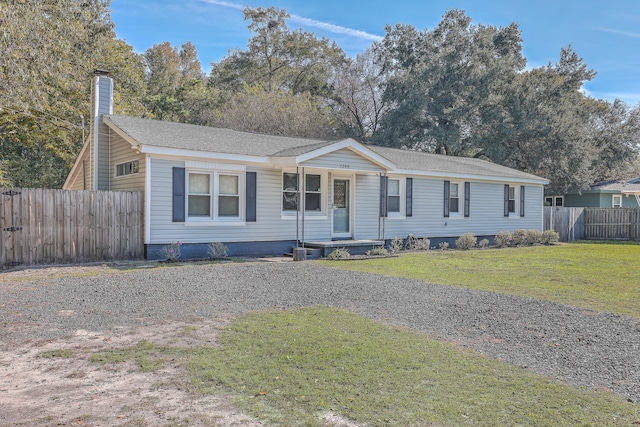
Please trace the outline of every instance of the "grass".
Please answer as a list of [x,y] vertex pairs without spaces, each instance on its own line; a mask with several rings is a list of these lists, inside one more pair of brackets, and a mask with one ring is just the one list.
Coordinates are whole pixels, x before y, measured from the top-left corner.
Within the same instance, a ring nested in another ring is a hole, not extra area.
[[338,262],[318,261],[337,268],[415,279],[437,284],[450,285],[546,300],[591,310],[611,312],[640,318],[640,273],[636,268],[640,255],[640,245],[634,244],[599,243],[576,243],[551,246],[542,246],[485,250],[428,252],[407,253],[395,258]]
[[57,358],[64,359],[72,359],[75,355],[75,351],[68,349],[56,349],[52,350],[49,350],[38,353],[38,357],[49,359]]
[[157,370],[161,368],[171,355],[171,351],[165,348],[160,348],[148,340],[141,340],[133,347],[117,350],[109,350],[95,353],[90,356],[90,360],[95,363],[107,364],[127,362],[133,360],[142,372],[148,372]]
[[191,358],[189,370],[193,383],[206,393],[232,393],[243,410],[269,425],[298,425],[321,426],[323,415],[330,411],[356,423],[374,426],[397,425],[429,425],[484,426],[507,425],[536,426],[574,426],[632,425],[640,422],[640,407],[608,393],[567,386],[533,374],[523,369],[485,358],[475,353],[433,340],[417,333],[376,323],[361,316],[340,310],[318,307],[281,312],[254,313],[235,321],[227,327],[220,337],[221,347],[198,350]]

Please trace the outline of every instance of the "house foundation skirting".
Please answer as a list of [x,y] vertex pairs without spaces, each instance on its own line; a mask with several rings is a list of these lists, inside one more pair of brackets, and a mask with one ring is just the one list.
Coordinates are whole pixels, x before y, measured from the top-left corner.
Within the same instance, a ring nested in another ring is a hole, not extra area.
[[[281,256],[287,253],[291,253],[292,248],[296,246],[296,240],[284,240],[282,241],[233,242],[224,243],[228,251],[228,256],[232,257],[241,256],[253,257],[274,256]],[[209,259],[208,243],[183,243],[181,246],[181,259],[185,260],[190,259]],[[150,260],[162,260],[161,252],[162,248],[171,242],[164,244],[145,244],[145,259]]]

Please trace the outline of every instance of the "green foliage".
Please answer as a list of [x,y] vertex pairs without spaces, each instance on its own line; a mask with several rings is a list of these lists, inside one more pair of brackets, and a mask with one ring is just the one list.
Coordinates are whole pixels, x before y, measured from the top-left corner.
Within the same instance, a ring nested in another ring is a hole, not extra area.
[[228,248],[221,242],[212,242],[207,245],[208,253],[211,258],[216,259],[226,258],[228,255]]
[[342,260],[351,258],[351,255],[349,251],[345,248],[336,248],[326,256],[327,261],[328,260]]
[[258,84],[251,86],[245,86],[238,92],[232,95],[209,121],[213,126],[274,135],[309,137],[326,139],[335,137],[334,128],[331,115],[327,109],[320,108],[321,99],[307,92],[298,94],[281,90],[277,91],[268,91]]
[[490,242],[488,239],[484,238],[478,242],[478,247],[482,248],[483,249],[488,248],[490,244]]
[[393,255],[397,254],[403,249],[404,245],[404,240],[398,237],[394,237],[391,242],[388,249],[389,253]]
[[545,245],[555,244],[555,243],[559,242],[560,238],[559,233],[553,230],[546,230],[542,232],[542,235],[539,242]]
[[387,33],[377,50],[381,62],[393,71],[393,76],[388,82],[384,99],[396,105],[383,119],[380,132],[375,139],[381,144],[412,148],[452,155],[475,155],[493,126],[498,125],[503,118],[500,105],[508,94],[508,85],[524,67],[526,60],[522,57],[520,32],[516,24],[498,28],[492,26],[472,25],[470,17],[460,10],[448,10],[433,30],[418,31],[409,25],[397,25],[386,29]]
[[286,20],[290,15],[284,10],[272,7],[266,8],[260,7],[256,8],[246,7],[244,11],[245,21],[249,21],[248,29],[254,35],[248,40],[247,50],[234,50],[220,62],[212,64],[211,84],[232,93],[239,92],[244,85],[261,85],[267,92],[282,91],[296,95],[307,92],[313,96],[325,96],[330,92],[328,81],[334,66],[344,63],[345,55],[342,49],[325,38],[317,38],[315,34],[300,30],[292,31],[287,27]]
[[158,254],[159,256],[169,262],[176,262],[181,256],[181,248],[182,244],[180,241],[176,241],[164,246],[161,248]]
[[443,241],[439,243],[438,246],[439,249],[444,251],[449,249],[449,243],[445,241]]
[[527,230],[527,243],[528,245],[532,245],[541,243],[543,236],[543,232],[539,230],[529,229],[531,230]]
[[466,250],[473,248],[477,242],[477,238],[474,233],[469,232],[462,235],[456,240],[455,245],[457,249]]
[[591,310],[611,312],[640,318],[640,287],[638,283],[637,270],[633,267],[640,256],[640,244],[578,243],[547,246],[536,246],[477,251],[450,251],[425,255],[420,253],[408,254],[395,258],[339,263],[339,268],[403,277],[434,283],[457,286],[546,300]]
[[160,369],[170,357],[165,353],[172,353],[160,348],[151,342],[146,340],[141,340],[133,347],[118,350],[104,351],[95,353],[90,356],[89,360],[94,363],[107,364],[122,363],[130,361],[134,361],[138,367],[142,372],[150,372]]
[[528,235],[527,230],[523,229],[517,229],[513,231],[512,236],[511,242],[514,246],[518,246],[527,245],[528,243]]
[[536,426],[547,425],[607,425],[613,420],[620,425],[630,425],[640,417],[640,407],[612,394],[571,387],[508,364],[486,358],[476,353],[427,338],[422,334],[373,322],[365,317],[342,310],[317,307],[294,310],[250,314],[231,323],[220,335],[220,347],[204,349],[191,358],[189,365],[190,380],[203,392],[216,395],[231,393],[242,410],[266,425],[281,426],[303,425],[314,426],[329,425],[322,419],[330,412],[349,421],[350,425],[384,426],[445,425],[449,426],[506,425]]
[[389,255],[389,251],[382,246],[378,247],[376,247],[369,250],[366,253],[367,256],[387,256]]
[[459,156],[479,157],[520,170],[548,178],[551,182],[546,190],[552,194],[563,194],[571,190],[585,190],[593,182],[619,176],[637,156],[640,137],[640,106],[629,107],[619,100],[611,103],[586,97],[582,90],[583,83],[592,80],[596,75],[570,47],[561,48],[557,63],[529,70],[524,69],[521,34],[517,24],[501,27],[475,25],[461,10],[449,10],[433,30],[419,31],[408,25],[387,26],[385,39],[376,46],[377,60],[390,75],[384,90],[384,101],[393,106],[382,119],[373,140],[379,144]]
[[404,249],[408,251],[429,250],[430,241],[428,238],[418,239],[414,234],[409,234],[404,242]]
[[57,349],[53,350],[49,350],[38,353],[38,357],[50,359],[54,358],[69,359],[74,356],[74,351],[70,349]]
[[513,240],[513,236],[511,232],[507,231],[501,231],[496,234],[494,241],[495,245],[499,248],[503,248],[507,247],[511,245]]
[[130,46],[115,39],[114,26],[109,15],[108,0],[76,0],[48,2],[11,0],[0,4],[0,20],[3,34],[0,38],[0,164],[5,185],[21,187],[61,187],[82,145],[82,117],[88,117],[90,97],[90,82],[94,68],[106,68],[112,71],[118,85],[116,90],[124,95],[116,102],[116,111],[141,111],[135,106],[137,97],[143,90],[141,62]]

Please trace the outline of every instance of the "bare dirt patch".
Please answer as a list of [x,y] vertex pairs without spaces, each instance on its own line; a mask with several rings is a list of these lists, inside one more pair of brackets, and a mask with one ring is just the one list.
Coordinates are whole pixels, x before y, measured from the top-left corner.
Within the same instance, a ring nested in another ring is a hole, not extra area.
[[263,425],[243,414],[235,408],[229,396],[215,396],[199,394],[188,381],[185,360],[177,357],[165,363],[161,369],[144,373],[132,362],[101,364],[90,361],[89,357],[95,352],[130,347],[142,340],[148,340],[158,346],[182,348],[216,345],[217,332],[229,321],[220,319],[164,323],[142,328],[120,328],[106,332],[77,331],[74,336],[41,343],[24,343],[11,350],[0,352],[0,426],[64,425],[103,426],[194,426],[228,425],[257,426]]

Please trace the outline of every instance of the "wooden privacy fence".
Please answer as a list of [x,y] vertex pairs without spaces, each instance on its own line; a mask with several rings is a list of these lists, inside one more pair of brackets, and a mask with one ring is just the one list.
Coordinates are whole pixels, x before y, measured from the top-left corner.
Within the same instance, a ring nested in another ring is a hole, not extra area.
[[551,229],[559,233],[561,241],[568,242],[582,239],[589,240],[640,240],[640,208],[580,208],[544,207],[544,230]]
[[579,240],[584,238],[584,208],[544,207],[544,230],[555,230],[560,235],[560,241],[569,242]]
[[124,259],[138,259],[143,257],[143,192],[77,191],[42,189],[0,189],[0,269],[18,265],[79,262]]
[[585,210],[585,239],[600,240],[640,240],[640,208],[589,208]]

